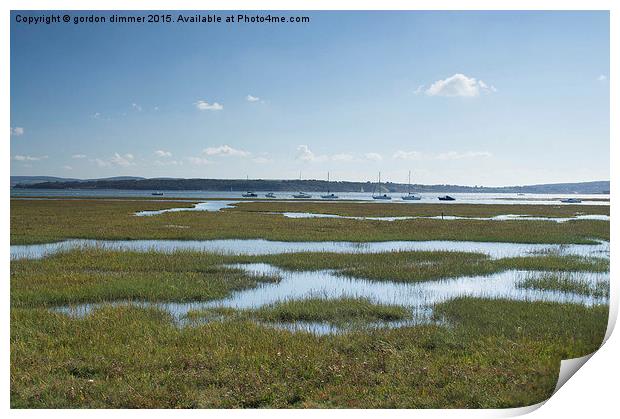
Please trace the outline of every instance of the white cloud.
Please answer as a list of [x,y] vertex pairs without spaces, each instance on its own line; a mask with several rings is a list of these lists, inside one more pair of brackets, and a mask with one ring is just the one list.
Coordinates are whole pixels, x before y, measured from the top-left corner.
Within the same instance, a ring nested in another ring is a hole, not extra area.
[[86,155],[82,154],[73,154],[71,157],[74,159],[83,159],[87,157]]
[[382,154],[371,152],[369,153],[365,153],[364,155],[364,159],[371,161],[379,161],[383,160]]
[[219,111],[223,109],[223,105],[220,104],[216,102],[214,102],[211,104],[206,101],[202,100],[198,100],[195,104],[196,108],[202,111],[206,110],[215,111]]
[[70,167],[72,166],[67,165],[63,166],[63,169],[67,170],[71,170],[74,168]]
[[196,157],[188,157],[187,159],[191,164],[198,165],[205,165],[210,164],[213,162],[209,160],[204,158]]
[[602,74],[598,76],[597,80],[603,82],[607,80],[607,76],[603,74]]
[[25,131],[23,127],[10,127],[10,136],[19,136],[23,135]]
[[143,111],[142,110],[142,108],[139,104],[133,103],[131,104],[133,105],[131,105],[133,109],[139,112]]
[[487,151],[474,151],[458,152],[452,151],[440,153],[424,153],[417,151],[404,151],[400,150],[393,154],[393,159],[406,160],[412,160],[416,161],[423,160],[457,160],[471,158],[485,158],[492,157],[491,153]]
[[253,96],[249,94],[246,96],[246,100],[249,102],[256,102],[260,101],[260,98],[258,97]]
[[209,147],[203,150],[203,154],[210,156],[229,156],[246,157],[250,155],[251,153],[247,151],[233,148],[228,145],[223,145],[216,147]]
[[168,151],[162,150],[156,150],[155,153],[158,157],[171,157],[172,155],[172,153]]
[[49,158],[48,157],[47,155],[43,156],[39,156],[21,155],[15,155],[14,158],[14,160],[19,161],[39,161],[45,159]]
[[424,85],[419,85],[414,92],[415,95],[419,95],[424,92]]
[[297,150],[296,159],[298,160],[311,162],[309,161],[315,161],[317,160],[317,156],[311,151],[307,145],[298,145]]
[[438,80],[433,83],[425,90],[425,94],[429,96],[460,97],[476,97],[483,93],[487,93],[496,92],[496,88],[485,83],[484,81],[473,78],[460,73],[457,73],[452,76],[442,80]]

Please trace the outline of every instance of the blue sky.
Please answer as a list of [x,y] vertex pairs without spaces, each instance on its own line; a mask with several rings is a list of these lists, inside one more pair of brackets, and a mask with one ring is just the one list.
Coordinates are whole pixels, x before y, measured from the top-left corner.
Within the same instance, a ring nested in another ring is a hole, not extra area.
[[504,185],[609,179],[609,15],[605,12],[298,12],[293,15],[311,16],[310,24],[168,24],[28,25],[14,22],[16,15],[42,15],[36,12],[13,12],[11,27],[11,174],[88,178],[127,175],[158,177],[246,178],[316,178],[331,177],[338,180],[373,180],[381,170],[383,180],[406,183],[408,170],[413,171],[413,182],[479,185]]

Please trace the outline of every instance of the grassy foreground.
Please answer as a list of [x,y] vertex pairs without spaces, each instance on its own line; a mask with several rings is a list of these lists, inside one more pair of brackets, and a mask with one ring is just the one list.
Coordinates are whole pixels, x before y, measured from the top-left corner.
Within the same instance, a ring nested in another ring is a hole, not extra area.
[[514,407],[532,404],[548,398],[556,383],[560,359],[585,355],[600,346],[607,321],[607,307],[589,308],[571,305],[459,299],[440,308],[441,312],[455,321],[455,327],[421,326],[318,337],[310,334],[281,331],[240,320],[209,323],[198,327],[176,328],[165,314],[157,310],[121,307],[102,309],[83,319],[73,319],[41,309],[12,309],[11,316],[11,406],[16,407],[121,407],[143,408],[202,407],[378,407],[434,408],[457,407]]
[[[453,220],[449,221],[420,219],[389,222],[381,221],[341,219],[289,219],[277,214],[240,210],[226,210],[219,212],[177,212],[148,217],[135,217],[133,213],[143,210],[152,210],[176,207],[191,207],[192,203],[98,200],[11,200],[11,244],[22,244],[52,242],[70,238],[108,239],[124,240],[139,239],[231,239],[258,238],[287,241],[331,241],[442,240],[504,241],[527,243],[593,243],[593,239],[609,240],[609,222],[584,220],[561,223],[542,221],[501,221]],[[357,204],[360,211],[380,211],[380,215],[389,215],[390,204]],[[471,211],[492,211],[494,205],[472,205]],[[267,203],[282,210],[287,209],[288,202]],[[417,207],[417,205],[395,205],[400,208]],[[528,206],[528,212],[544,206]],[[592,211],[606,211],[597,207],[592,207]],[[581,212],[589,207],[578,207]],[[494,210],[503,212],[503,208]]]

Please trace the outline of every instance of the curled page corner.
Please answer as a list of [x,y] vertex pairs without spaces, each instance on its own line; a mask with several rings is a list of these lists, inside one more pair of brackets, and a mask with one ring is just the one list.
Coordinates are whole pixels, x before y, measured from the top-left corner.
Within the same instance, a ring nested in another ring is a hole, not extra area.
[[582,357],[563,360],[561,362],[559,374],[557,383],[553,393],[554,394],[585,364],[593,355],[594,355],[595,352]]

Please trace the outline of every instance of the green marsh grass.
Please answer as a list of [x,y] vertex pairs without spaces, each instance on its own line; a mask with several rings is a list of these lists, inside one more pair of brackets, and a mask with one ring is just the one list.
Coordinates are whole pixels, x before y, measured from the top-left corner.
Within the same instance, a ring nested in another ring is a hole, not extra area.
[[262,307],[252,311],[251,315],[263,321],[272,322],[296,322],[300,321],[311,322],[326,322],[337,325],[342,325],[352,323],[367,323],[381,321],[388,321],[405,320],[411,317],[411,312],[405,308],[397,305],[377,304],[363,298],[345,298],[333,299],[310,298],[301,300],[291,300]]
[[563,204],[551,205],[492,204],[461,204],[457,203],[443,204],[416,203],[412,204],[398,203],[377,203],[346,201],[340,202],[284,201],[278,202],[268,201],[266,202],[243,202],[236,204],[235,208],[226,210],[230,212],[238,211],[253,212],[291,212],[329,214],[348,216],[417,216],[428,217],[445,215],[467,217],[492,217],[497,215],[516,214],[543,217],[571,217],[581,214],[609,215],[609,206],[603,205],[569,205]]
[[494,260],[483,254],[463,252],[435,252],[398,252],[363,254],[307,253],[298,253],[258,256],[245,260],[269,263],[284,269],[306,271],[326,269],[335,269],[342,275],[365,279],[411,282],[466,276],[486,275],[507,270],[598,272],[605,272],[609,270],[609,260],[601,258],[587,258],[576,256],[560,256],[556,255],[507,258]]
[[110,251],[92,248],[59,253],[39,260],[19,260],[11,262],[11,304],[16,307],[47,306],[121,300],[170,301],[204,301],[223,298],[233,291],[256,287],[259,283],[279,281],[276,277],[250,275],[239,269],[223,266],[238,263],[268,263],[289,270],[309,270],[336,269],[340,274],[364,279],[414,282],[470,275],[485,275],[510,269],[560,271],[564,270],[605,272],[609,269],[607,260],[594,258],[586,259],[575,256],[546,256],[492,260],[482,254],[459,252],[402,252],[367,254],[305,253],[256,256],[234,256],[185,251],[171,253]]
[[[324,336],[280,330],[256,322],[251,317],[304,319],[317,318],[336,322],[353,317],[396,316],[391,307],[369,307],[367,302],[287,302],[245,314],[231,309],[214,309],[192,315],[208,315],[219,321],[179,328],[167,312],[154,308],[106,305],[79,319],[49,310],[54,305],[122,300],[183,301],[220,299],[235,291],[278,280],[274,277],[256,277],[225,265],[235,263],[267,262],[289,269],[339,269],[343,274],[380,280],[419,281],[449,276],[482,275],[507,269],[565,271],[608,271],[608,260],[549,255],[493,260],[484,255],[453,252],[404,252],[364,255],[313,253],[261,256],[230,256],[191,252],[160,253],[112,252],[99,249],[84,249],[60,253],[40,260],[11,261],[10,400],[12,408],[256,408],[260,407],[441,408],[499,408],[527,406],[547,399],[555,387],[561,359],[580,357],[599,348],[607,325],[608,307],[461,297],[435,306],[435,315],[446,324],[358,331]],[[111,239],[188,239],[263,238],[274,240],[339,240],[362,241],[401,240],[467,240],[536,243],[590,243],[592,238],[609,240],[609,221],[523,222],[413,220],[401,223],[324,219],[297,220],[261,213],[266,207],[241,207],[219,213],[196,212],[172,213],[151,217],[134,217],[136,211],[184,206],[192,203],[106,200],[36,201],[11,200],[11,243],[39,243],[74,238]],[[351,211],[382,211],[381,215],[405,215],[396,211],[423,211],[423,206],[351,206]],[[463,214],[518,213],[516,205],[462,207]],[[527,207],[528,214],[558,216],[558,211],[590,211],[590,206]],[[289,204],[279,203],[276,211],[289,211]]]
[[12,308],[11,313],[11,406],[15,408],[102,407],[108,408],[285,407],[434,408],[500,408],[530,405],[548,398],[554,390],[561,359],[586,355],[599,347],[607,324],[607,307],[586,307],[574,305],[460,299],[436,308],[452,320],[452,327],[420,326],[323,336],[278,330],[243,320],[215,322],[196,327],[176,328],[166,314],[158,310],[132,307],[103,308],[80,320],[43,309]]
[[[176,212],[147,217],[137,217],[133,215],[137,211],[150,210],[193,205],[189,203],[77,200],[41,201],[11,200],[11,244],[24,244],[52,242],[71,238],[84,239],[132,240],[141,239],[260,239],[287,241],[352,241],[357,242],[399,240],[456,240],[529,243],[575,243],[592,244],[596,239],[609,240],[609,222],[585,220],[558,223],[543,221],[500,221],[460,220],[447,221],[427,219],[406,220],[390,222],[381,221],[340,219],[289,219],[277,214],[236,210],[226,210],[219,212]],[[356,204],[363,213],[370,205],[375,211],[386,209],[379,215],[390,215],[388,210],[392,204]],[[469,211],[494,211],[505,213],[503,208],[494,209],[492,205],[473,205]],[[271,203],[285,210],[289,204],[285,202]],[[537,208],[546,206],[527,206],[530,212]],[[404,204],[396,207],[418,207]],[[596,206],[593,211],[606,211]],[[580,211],[586,211],[586,207],[579,207]],[[539,211],[549,211],[544,207]]]
[[86,249],[61,253],[45,259],[11,261],[11,299],[13,307],[46,306],[122,300],[170,301],[203,301],[223,298],[235,291],[254,287],[263,282],[273,282],[279,279],[269,276],[252,276],[237,269],[221,266],[226,260],[221,256],[203,253],[177,252],[172,254],[121,252],[108,252],[98,249]]
[[549,291],[557,291],[569,293],[573,293],[600,298],[609,298],[609,284],[606,282],[598,282],[594,284],[580,278],[572,272],[559,272],[555,273],[548,273],[543,275],[529,276],[516,285],[522,288]]

